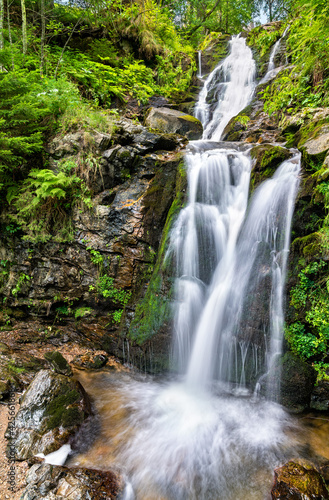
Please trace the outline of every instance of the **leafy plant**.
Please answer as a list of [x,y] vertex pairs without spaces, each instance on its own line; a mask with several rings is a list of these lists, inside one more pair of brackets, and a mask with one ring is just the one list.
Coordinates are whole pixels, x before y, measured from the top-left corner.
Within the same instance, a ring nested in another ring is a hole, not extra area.
[[71,239],[69,223],[69,214],[75,204],[80,203],[90,208],[92,206],[90,194],[83,181],[75,175],[68,176],[63,171],[56,174],[50,170],[46,169],[40,170],[32,170],[13,202],[13,205],[16,210],[16,214],[11,215],[12,219],[21,226],[26,234],[23,238],[32,241],[47,241],[52,237],[58,241],[63,241]]

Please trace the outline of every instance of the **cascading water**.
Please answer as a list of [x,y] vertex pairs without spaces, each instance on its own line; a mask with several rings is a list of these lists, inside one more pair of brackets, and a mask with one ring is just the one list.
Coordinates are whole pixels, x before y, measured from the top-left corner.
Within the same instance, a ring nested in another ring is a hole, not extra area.
[[244,39],[237,36],[230,41],[230,54],[222,63],[218,65],[208,77],[200,94],[199,98],[195,111],[195,115],[203,124],[204,128],[203,139],[210,139],[214,141],[219,141],[223,131],[229,120],[240,112],[250,101],[255,88],[255,79],[256,67],[251,50],[246,44]]
[[[107,377],[112,388],[108,398],[102,393],[100,408],[109,405],[105,427],[109,433],[111,443],[109,455],[104,457],[104,435],[100,437],[96,455],[88,463],[95,468],[104,468],[104,460],[110,467],[113,463],[121,468],[128,479],[123,500],[264,500],[270,491],[273,467],[290,455],[284,427],[290,421],[283,409],[272,401],[251,396],[250,388],[262,386],[264,378],[272,399],[276,388],[271,381],[271,372],[281,348],[283,324],[283,287],[289,242],[291,216],[298,183],[299,155],[283,163],[272,178],[263,183],[256,191],[248,208],[248,197],[251,161],[248,155],[249,144],[228,144],[217,142],[229,120],[251,101],[255,85],[255,65],[252,55],[243,38],[234,37],[230,43],[230,54],[207,78],[195,111],[204,123],[204,140],[191,143],[186,159],[188,171],[189,193],[187,206],[181,212],[173,229],[168,254],[174,256],[178,275],[175,318],[176,358],[184,380],[162,382],[128,377],[102,376],[102,389]],[[259,302],[267,312],[265,320],[259,321]],[[77,459],[74,464],[80,466],[84,459]],[[256,300],[261,293],[262,301]]]
[[262,84],[266,83],[270,80],[275,77],[282,67],[276,67],[275,64],[275,58],[281,46],[282,41],[286,35],[290,27],[289,24],[285,29],[282,36],[275,43],[271,51],[267,70],[266,74],[260,82],[260,84]]

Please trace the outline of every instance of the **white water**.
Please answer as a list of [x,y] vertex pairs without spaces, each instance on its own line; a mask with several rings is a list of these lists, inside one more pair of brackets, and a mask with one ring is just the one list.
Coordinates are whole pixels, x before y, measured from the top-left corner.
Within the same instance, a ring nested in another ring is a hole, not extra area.
[[246,44],[244,39],[237,36],[230,41],[230,54],[221,64],[216,67],[206,80],[195,109],[195,116],[203,123],[204,127],[203,139],[210,139],[214,141],[219,141],[223,131],[228,122],[243,109],[247,106],[251,99],[255,88],[255,81],[256,67],[251,50]]
[[282,68],[282,66],[278,67],[275,66],[275,58],[280,48],[282,41],[286,35],[290,27],[289,24],[285,29],[283,35],[275,43],[271,51],[267,70],[266,74],[260,82],[260,84],[266,83],[277,75],[277,74]]
[[[127,376],[113,383],[106,426],[112,434],[112,459],[128,478],[124,499],[129,500],[262,500],[269,497],[274,467],[291,455],[285,429],[290,421],[283,409],[274,402],[252,395],[255,387],[261,385],[266,377],[269,397],[274,398],[278,388],[267,375],[281,351],[283,328],[283,289],[289,242],[291,218],[298,183],[299,159],[297,155],[280,166],[275,175],[256,190],[248,209],[248,197],[251,162],[245,147],[237,144],[237,148],[220,143],[203,141],[192,142],[187,158],[189,193],[187,206],[181,211],[172,233],[170,251],[175,257],[178,277],[175,321],[176,359],[182,373],[182,380],[163,382],[135,380]],[[204,123],[205,139],[218,141],[228,121],[250,101],[254,89],[255,65],[244,39],[235,36],[230,43],[231,53],[206,80],[196,111]],[[215,108],[210,105],[209,93],[221,96]],[[103,453],[97,455],[94,466],[104,468]]]

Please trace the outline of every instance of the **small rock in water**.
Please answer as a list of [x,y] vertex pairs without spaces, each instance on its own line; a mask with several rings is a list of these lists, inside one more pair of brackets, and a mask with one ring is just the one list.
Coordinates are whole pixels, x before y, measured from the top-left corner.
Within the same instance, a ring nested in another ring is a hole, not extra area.
[[85,353],[85,354],[75,356],[73,360],[73,364],[77,367],[81,369],[99,369],[103,368],[106,364],[108,360],[108,355],[104,354]]
[[329,499],[329,492],[326,486],[323,478],[313,465],[310,464],[303,461],[291,461],[274,470],[275,478],[274,485],[271,492],[272,500],[325,500]]

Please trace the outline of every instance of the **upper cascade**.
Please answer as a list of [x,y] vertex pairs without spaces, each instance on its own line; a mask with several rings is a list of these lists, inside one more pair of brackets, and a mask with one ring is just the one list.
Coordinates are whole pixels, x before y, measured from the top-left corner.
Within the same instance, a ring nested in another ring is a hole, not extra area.
[[219,141],[225,128],[229,121],[248,105],[252,97],[256,85],[255,81],[256,75],[256,66],[251,50],[246,44],[246,40],[238,35],[231,38],[230,43],[230,55],[214,69],[207,78],[200,94],[198,102],[195,109],[195,116],[201,121],[204,128],[203,139],[215,141]]

